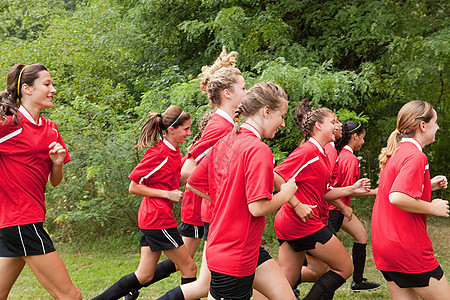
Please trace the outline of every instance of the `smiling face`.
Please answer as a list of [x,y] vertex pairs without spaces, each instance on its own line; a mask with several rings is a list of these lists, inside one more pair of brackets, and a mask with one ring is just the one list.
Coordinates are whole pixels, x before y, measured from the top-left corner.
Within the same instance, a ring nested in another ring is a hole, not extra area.
[[334,113],[328,113],[323,119],[323,123],[317,122],[316,122],[319,129],[320,129],[319,134],[321,135],[322,139],[325,143],[334,142],[336,139],[336,132],[338,132],[340,127],[340,123]]
[[51,76],[49,72],[45,70],[38,72],[38,78],[34,82],[32,86],[29,86],[25,84],[23,86],[23,94],[22,103],[27,104],[36,108],[40,110],[52,107],[53,97],[57,90],[53,86],[53,81]]
[[288,107],[288,103],[285,99],[281,99],[282,103],[279,110],[271,110],[266,107],[264,113],[266,117],[265,122],[263,129],[262,136],[266,138],[273,138],[280,129],[285,127],[285,117],[287,113]]
[[168,130],[168,134],[171,136],[166,138],[172,142],[172,141],[178,145],[179,144],[185,143],[187,137],[191,135],[191,130],[190,132],[191,124],[191,119],[188,119],[181,125],[176,128],[170,127]]
[[352,147],[354,151],[359,151],[364,143],[365,142],[364,140],[366,133],[364,129],[359,136],[357,133],[353,134],[352,138],[353,140],[353,147]]

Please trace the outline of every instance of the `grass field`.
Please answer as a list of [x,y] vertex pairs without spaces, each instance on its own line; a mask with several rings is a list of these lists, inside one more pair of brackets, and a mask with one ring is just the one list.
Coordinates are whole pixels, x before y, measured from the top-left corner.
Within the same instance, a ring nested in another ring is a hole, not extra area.
[[[76,242],[65,244],[56,242],[56,247],[64,261],[72,279],[76,286],[82,291],[84,298],[91,298],[99,294],[122,276],[135,270],[139,261],[138,233],[134,233],[131,237],[107,237],[87,242]],[[436,257],[447,275],[450,269],[450,228],[448,224],[448,219],[429,217],[428,231],[433,243]],[[369,251],[366,266],[365,277],[372,281],[381,282],[382,286],[377,291],[356,293],[350,292],[350,278],[336,293],[334,299],[390,299],[386,284],[380,272],[375,268],[369,246]],[[9,299],[52,299],[49,295],[40,285],[34,277],[29,268],[25,268],[11,291]],[[175,273],[170,277],[142,290],[139,299],[155,299],[170,289],[178,285],[180,281],[180,273]],[[351,251],[352,240],[348,235],[339,233],[339,237],[346,247]],[[274,244],[265,245],[272,255],[276,257],[278,247]],[[311,284],[301,284],[300,290],[303,297],[309,291]],[[195,259],[199,265],[201,258],[201,251],[197,251]]]

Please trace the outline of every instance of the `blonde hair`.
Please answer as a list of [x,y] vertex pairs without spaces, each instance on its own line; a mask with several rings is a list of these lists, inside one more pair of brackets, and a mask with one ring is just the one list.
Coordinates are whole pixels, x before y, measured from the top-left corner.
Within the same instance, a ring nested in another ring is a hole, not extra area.
[[397,116],[397,127],[390,135],[387,141],[387,146],[382,149],[379,158],[379,163],[380,169],[383,169],[388,159],[397,151],[400,146],[401,137],[413,137],[415,134],[417,129],[422,121],[427,123],[434,117],[435,113],[432,104],[423,101],[417,100],[405,104],[400,110]]
[[282,107],[283,100],[288,101],[288,97],[282,87],[277,84],[270,82],[262,82],[258,83],[248,90],[241,103],[234,115],[234,119],[235,123],[234,132],[239,132],[240,128],[239,117],[242,115],[248,117],[254,115],[261,107],[268,106],[273,110],[278,110]]
[[304,134],[304,139],[299,142],[300,146],[302,144],[312,136],[314,127],[316,122],[323,123],[325,117],[330,114],[335,114],[331,110],[325,107],[318,108],[312,109],[308,99],[304,98],[301,102],[295,109],[294,120],[298,127]]
[[158,142],[159,138],[163,136],[164,132],[170,127],[178,128],[178,127],[191,118],[189,113],[185,112],[179,107],[175,105],[170,105],[163,114],[159,113],[151,112],[149,113],[149,117],[145,124],[141,127],[141,134],[138,144],[133,148],[137,149],[147,147],[151,144],[154,145]]
[[220,55],[211,66],[202,66],[200,77],[201,77],[200,86],[201,91],[206,93],[213,106],[219,106],[221,101],[220,92],[226,89],[230,89],[233,84],[237,83],[237,78],[242,75],[241,71],[236,66],[236,58],[238,54],[236,51],[232,51],[228,54],[224,46]]

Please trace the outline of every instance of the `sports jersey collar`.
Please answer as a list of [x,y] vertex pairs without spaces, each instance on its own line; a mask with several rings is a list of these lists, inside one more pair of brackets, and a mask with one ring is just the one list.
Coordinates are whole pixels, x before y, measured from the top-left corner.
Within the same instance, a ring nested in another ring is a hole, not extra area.
[[219,108],[217,108],[216,112],[214,113],[219,115],[228,121],[233,125],[234,125],[234,122],[232,118],[223,110]]
[[345,144],[344,149],[346,149],[352,153],[353,153],[353,150],[350,146],[346,145]]
[[335,142],[330,142],[329,144],[334,148],[337,148],[335,146]]
[[325,154],[324,151],[324,150],[318,141],[311,137],[310,136],[309,141],[310,141],[323,153],[321,154]]
[[257,137],[261,140],[261,137],[259,133],[256,129],[255,127],[250,124],[245,122],[240,126],[242,127],[249,130]]
[[32,123],[40,126],[42,123],[41,117],[39,115],[39,123],[36,123],[36,122],[28,111],[24,106],[20,105],[19,110],[26,119]]
[[420,151],[422,152],[422,147],[418,141],[412,138],[408,138],[404,137],[404,139],[403,137],[401,141],[402,143],[405,142],[409,142],[414,144],[419,150]]
[[165,138],[163,140],[164,144],[167,144],[165,145],[171,149],[171,150],[176,151],[175,147]]

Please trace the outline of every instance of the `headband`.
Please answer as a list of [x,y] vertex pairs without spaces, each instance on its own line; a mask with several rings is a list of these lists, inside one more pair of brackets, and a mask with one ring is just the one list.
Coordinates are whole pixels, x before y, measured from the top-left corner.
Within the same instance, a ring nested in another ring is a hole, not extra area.
[[27,66],[25,66],[25,68],[24,66],[20,72],[18,79],[17,94],[19,99],[20,89],[20,82],[22,74],[24,70]]
[[167,128],[173,127],[173,126],[179,119],[184,112],[185,111],[182,111],[175,121]]
[[348,132],[350,133],[356,130],[361,127],[361,124],[358,125],[358,126]]

